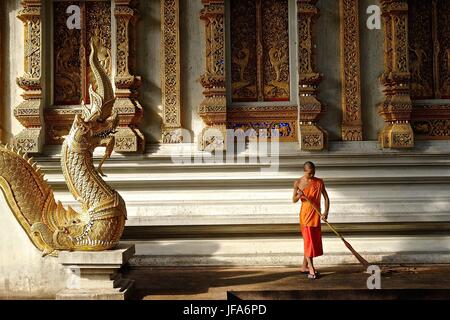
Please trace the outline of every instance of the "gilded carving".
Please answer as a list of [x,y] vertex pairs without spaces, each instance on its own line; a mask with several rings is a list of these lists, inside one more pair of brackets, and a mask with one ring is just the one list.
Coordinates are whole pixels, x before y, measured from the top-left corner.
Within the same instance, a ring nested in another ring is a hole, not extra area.
[[[130,6],[130,0],[115,0],[114,14],[116,18],[116,26],[114,35],[112,32],[111,1],[75,1],[67,2],[63,1],[54,3],[55,34],[58,34],[58,39],[54,38],[55,48],[55,88],[54,107],[45,110],[45,117],[47,125],[47,144],[60,144],[63,140],[63,136],[69,132],[70,126],[75,116],[81,109],[81,102],[90,103],[88,87],[89,81],[94,78],[89,66],[88,57],[90,53],[87,39],[93,42],[97,49],[97,59],[110,77],[114,66],[115,74],[116,99],[114,107],[120,117],[119,125],[117,129],[115,151],[120,152],[132,152],[143,151],[145,146],[145,140],[141,132],[137,128],[143,116],[143,109],[137,99],[137,91],[141,83],[140,77],[131,74],[134,61],[134,38],[132,33],[137,17],[136,10]],[[65,9],[71,4],[80,4],[82,27],[80,31],[67,29]],[[113,67],[113,59],[112,40],[115,36],[116,50],[115,64]],[[74,86],[79,83],[79,89]],[[94,90],[97,84],[93,83]]]
[[413,107],[412,120],[412,127],[418,140],[450,140],[450,105],[416,105]]
[[408,5],[406,0],[382,0],[385,50],[384,57],[385,70],[381,77],[381,82],[384,87],[385,101],[379,105],[378,111],[385,121],[385,126],[379,133],[379,140],[381,148],[412,148],[414,144],[414,135],[410,124],[412,105],[410,94],[410,86],[409,57],[408,53],[409,49],[408,34]]
[[258,101],[257,86],[257,48],[256,31],[257,27],[256,22],[256,0],[246,0],[244,1],[231,1],[230,5],[231,53],[231,60],[232,65],[231,70],[232,94],[232,98],[234,102],[245,101]]
[[263,131],[261,132],[266,135],[265,138],[271,138],[272,130],[277,130],[278,134],[277,138],[281,141],[297,141],[297,106],[232,106],[228,112],[228,127],[234,129],[241,129],[245,132],[250,129],[255,130],[255,135],[261,138],[259,129]]
[[361,113],[360,52],[360,44],[358,10],[358,0],[340,0],[340,41],[341,53],[340,58],[341,64],[342,102],[343,117],[342,122],[342,140],[347,141],[359,141],[363,140],[363,135]]
[[299,97],[298,120],[298,137],[301,150],[317,151],[325,149],[327,144],[327,135],[326,131],[316,124],[325,110],[317,98],[317,86],[321,83],[322,75],[315,71],[315,60],[313,32],[314,25],[319,13],[319,11],[315,4],[318,0],[298,0],[298,39],[299,47],[298,51],[299,69]]
[[436,40],[439,50],[436,54],[436,69],[439,69],[439,78],[435,79],[438,81],[438,88],[441,99],[450,99],[450,28],[450,23],[449,19],[450,13],[450,7],[448,1],[442,0],[436,0],[433,4],[435,12],[436,27],[439,32],[437,33]]
[[263,95],[264,101],[290,101],[290,80],[289,57],[289,10],[288,1],[261,0],[261,10],[262,40],[263,56],[262,60],[264,65],[263,72]]
[[427,1],[409,0],[408,16],[409,48],[409,53],[411,80],[411,97],[413,100],[424,99],[430,99],[434,98],[434,68],[433,64],[434,56],[434,45],[432,7],[431,1]]
[[226,147],[226,113],[227,115],[226,100],[225,65],[225,9],[224,0],[201,0],[205,7],[201,10],[200,17],[205,22],[205,58],[206,62],[205,71],[201,77],[200,81],[205,90],[203,92],[205,97],[198,109],[199,114],[207,125],[202,131],[199,138],[199,148],[202,150],[214,151],[212,150],[224,150]]
[[[53,3],[54,9],[54,34],[56,35],[53,40],[54,46],[54,105],[59,106],[66,105],[80,105],[82,101],[89,103],[89,95],[88,88],[90,79],[93,79],[93,75],[89,71],[88,59],[90,52],[86,39],[91,39],[98,48],[98,58],[103,68],[107,70],[107,74],[111,76],[112,57],[111,52],[111,3],[108,1],[92,1],[88,2],[72,1],[68,2],[62,1],[58,1]],[[81,30],[67,28],[67,17],[66,10],[69,5],[79,5],[81,13]]]
[[161,7],[161,76],[162,98],[163,113],[162,136],[163,143],[179,143],[183,142],[183,136],[181,133],[181,96],[180,87],[181,83],[180,76],[180,50],[179,19],[179,0],[161,0]]
[[409,0],[409,35],[410,53],[409,51],[411,79],[411,96],[413,100],[430,99],[446,99],[450,97],[450,77],[449,73],[450,59],[450,38],[448,34],[450,27],[448,20],[450,9],[447,2],[442,0],[432,0],[427,2],[415,0]]
[[81,34],[80,30],[67,28],[67,17],[66,12],[67,6],[80,4],[72,0],[71,2],[56,2],[53,4],[54,8],[54,34],[59,35],[53,40],[54,48],[54,104],[59,105],[69,105],[73,104],[79,105],[83,99],[82,94],[82,89],[83,83],[81,69]]
[[137,98],[138,94],[138,90],[141,85],[141,77],[133,74],[135,62],[135,45],[136,41],[135,30],[135,25],[138,19],[138,13],[132,0],[115,0],[116,35],[116,63],[115,68],[116,72],[115,81],[117,99],[114,108],[120,114],[120,119],[116,140],[115,151],[120,152],[143,152],[145,148],[145,139],[138,127],[143,117],[143,109]]
[[247,0],[245,1],[234,1],[230,2],[231,38],[231,55],[232,98],[233,102],[254,101],[290,101],[289,41],[288,0]]
[[22,7],[17,16],[23,22],[24,28],[24,74],[17,78],[17,83],[24,91],[23,95],[24,101],[17,106],[14,110],[15,118],[26,128],[14,138],[14,143],[17,148],[29,153],[41,153],[44,142],[43,131],[43,126],[44,122],[41,115],[42,111],[41,64],[41,40],[42,36],[41,15],[41,0],[23,0]]
[[[45,255],[57,255],[59,250],[98,251],[113,248],[118,244],[123,231],[126,218],[126,209],[124,201],[118,193],[108,186],[101,176],[101,166],[111,153],[114,145],[114,138],[112,134],[118,123],[118,115],[113,111],[114,97],[112,85],[98,58],[93,46],[90,57],[90,64],[97,86],[96,91],[90,87],[92,105],[83,105],[81,115],[76,115],[69,134],[64,141],[61,160],[62,169],[68,187],[72,194],[82,204],[82,211],[78,213],[71,208],[65,209],[60,202],[55,201],[53,191],[44,179],[43,174],[34,162],[23,152],[10,147],[0,146],[0,186],[15,216],[35,246]],[[106,146],[106,153],[97,170],[93,166],[93,150],[100,145]]]

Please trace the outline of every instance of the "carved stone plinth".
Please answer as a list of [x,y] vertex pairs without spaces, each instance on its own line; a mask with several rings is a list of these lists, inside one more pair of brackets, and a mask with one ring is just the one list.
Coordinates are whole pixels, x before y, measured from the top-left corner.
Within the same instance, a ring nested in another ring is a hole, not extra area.
[[412,147],[414,144],[414,138],[413,140],[414,135],[413,130],[409,122],[399,122],[397,123],[386,124],[380,133],[379,137],[380,141],[380,146],[383,148],[401,148]]
[[320,126],[309,123],[303,123],[299,123],[298,131],[299,141],[301,150],[310,151],[320,151],[326,148],[327,144],[327,132],[320,127]]
[[72,252],[64,251],[59,254],[58,261],[66,268],[68,275],[66,282],[66,288],[56,294],[56,300],[123,300],[127,299],[133,285],[134,281],[122,277],[122,275],[119,270],[135,253],[135,245],[120,245],[117,249],[97,252],[81,251]]

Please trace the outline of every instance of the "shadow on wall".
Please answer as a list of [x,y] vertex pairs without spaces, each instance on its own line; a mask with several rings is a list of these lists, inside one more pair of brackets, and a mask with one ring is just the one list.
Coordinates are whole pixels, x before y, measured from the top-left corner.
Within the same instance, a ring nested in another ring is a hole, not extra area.
[[139,1],[138,9],[140,18],[138,19],[136,34],[137,38],[136,45],[136,67],[134,73],[142,77],[142,85],[139,89],[139,100],[144,110],[144,117],[139,127],[145,136],[147,143],[157,143],[161,137],[161,125],[162,121],[160,108],[162,103],[161,93],[160,72],[160,1]]
[[326,109],[326,111],[319,123],[328,133],[330,141],[341,140],[341,133],[340,125],[342,116],[340,102],[340,82],[339,23],[339,1],[331,0],[319,1],[317,5],[320,11],[320,18],[316,23],[316,32],[317,36],[315,41],[317,45],[316,54],[317,57],[316,70],[324,75],[324,77],[319,86],[319,91],[318,95],[319,99]]
[[[14,108],[23,100],[20,96],[21,90],[16,83],[16,77],[23,73],[23,63],[19,55],[19,60],[17,61],[18,55],[16,54],[23,52],[23,31],[22,22],[17,18],[17,14],[20,7],[20,1],[3,1],[5,19],[2,18],[0,22],[2,30],[2,48],[3,52],[1,55],[3,60],[2,64],[3,87],[1,91],[2,97],[0,103],[2,108],[0,121],[2,122],[3,136],[3,143],[8,143],[12,144],[13,140],[13,126],[17,125],[21,127],[15,119],[13,112]],[[9,29],[7,27],[9,23]]]

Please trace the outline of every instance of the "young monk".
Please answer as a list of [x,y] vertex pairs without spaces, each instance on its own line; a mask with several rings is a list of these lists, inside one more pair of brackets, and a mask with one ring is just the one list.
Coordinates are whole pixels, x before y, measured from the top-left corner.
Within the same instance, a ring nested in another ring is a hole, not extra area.
[[300,198],[302,202],[300,214],[300,219],[301,231],[304,242],[304,257],[303,264],[300,270],[307,275],[309,279],[316,279],[320,274],[314,269],[313,258],[323,255],[321,232],[321,227],[320,216],[312,206],[305,198],[305,195],[320,211],[321,195],[323,195],[325,202],[325,210],[321,217],[325,222],[328,216],[330,202],[323,180],[315,177],[315,165],[308,161],[303,165],[304,175],[294,183],[293,202],[297,203]]

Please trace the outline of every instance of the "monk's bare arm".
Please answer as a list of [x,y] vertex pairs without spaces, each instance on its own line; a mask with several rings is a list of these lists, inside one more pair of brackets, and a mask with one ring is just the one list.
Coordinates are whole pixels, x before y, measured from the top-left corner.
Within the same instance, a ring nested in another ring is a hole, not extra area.
[[293,195],[292,199],[293,203],[297,203],[300,200],[302,193],[299,193],[298,184],[300,183],[297,181],[295,181],[293,191]]
[[327,192],[324,186],[322,193],[323,197],[324,197],[325,205],[325,210],[323,214],[324,218],[327,219],[329,211],[330,203],[329,197]]

